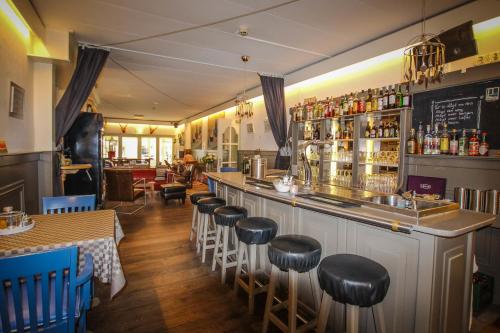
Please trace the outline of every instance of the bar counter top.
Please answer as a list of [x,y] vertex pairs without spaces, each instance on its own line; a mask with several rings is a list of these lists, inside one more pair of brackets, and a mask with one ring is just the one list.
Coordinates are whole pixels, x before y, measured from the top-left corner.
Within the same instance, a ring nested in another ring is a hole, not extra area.
[[[452,211],[417,218],[364,205],[345,208],[292,195],[291,193],[280,193],[273,189],[268,189],[246,183],[246,176],[239,172],[206,172],[207,177],[223,184],[257,196],[291,205],[349,219],[405,233],[418,232],[441,237],[456,237],[490,225],[497,219],[494,215],[457,209]],[[347,198],[360,190],[337,187],[339,193]],[[321,192],[321,189],[315,189],[315,193]]]

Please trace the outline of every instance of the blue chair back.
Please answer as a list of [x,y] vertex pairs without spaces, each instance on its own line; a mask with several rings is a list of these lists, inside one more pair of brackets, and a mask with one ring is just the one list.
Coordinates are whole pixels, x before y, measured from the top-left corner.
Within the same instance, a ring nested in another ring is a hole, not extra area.
[[208,178],[208,191],[214,193],[215,193],[215,181],[212,179]]
[[75,312],[77,296],[78,247],[67,247],[46,252],[4,258],[0,258],[0,309],[1,325],[0,332],[6,333],[14,331],[21,332],[29,331],[34,332],[75,332]]
[[95,204],[96,198],[95,193],[91,195],[80,195],[70,196],[48,197],[42,197],[42,204],[43,214],[67,213],[72,212],[92,211],[95,210]]
[[220,170],[220,172],[237,172],[238,170],[237,168],[233,167],[221,167]]

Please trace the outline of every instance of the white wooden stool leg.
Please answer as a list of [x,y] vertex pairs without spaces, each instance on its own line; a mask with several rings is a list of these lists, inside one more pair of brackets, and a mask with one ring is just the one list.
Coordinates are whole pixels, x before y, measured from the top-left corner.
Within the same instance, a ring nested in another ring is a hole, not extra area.
[[197,232],[196,236],[197,242],[197,254],[200,254],[201,250],[202,232],[203,227],[204,215],[200,213],[197,210]]
[[386,330],[385,320],[384,316],[382,303],[378,303],[372,307],[372,311],[376,312],[375,313],[375,317],[376,331],[378,333],[384,333],[388,330]]
[[298,288],[298,272],[290,269],[288,273],[289,280],[288,303],[288,333],[296,333],[297,316]]
[[212,271],[215,271],[216,266],[217,262],[217,258],[219,251],[219,245],[221,241],[222,227],[222,226],[217,225],[216,228],[216,235],[215,246],[213,254],[212,269]]
[[196,206],[193,206],[193,210],[192,219],[191,229],[189,237],[189,240],[192,241],[193,236],[196,224],[196,220],[197,212]]
[[245,254],[244,248],[246,244],[242,242],[239,242],[239,246],[237,260],[237,265],[235,273],[234,288],[234,293],[237,294],[239,285],[239,280],[241,275],[241,271],[243,263],[244,257],[244,252]]
[[332,299],[330,295],[329,295],[325,292],[323,292],[320,309],[319,311],[317,328],[316,332],[319,333],[324,333],[326,330],[329,315],[332,302]]
[[248,285],[249,309],[249,314],[253,314],[254,312],[254,304],[255,294],[254,296],[255,290],[255,282],[256,262],[257,258],[256,257],[256,244],[250,244],[249,247],[249,254],[248,258],[249,262],[247,266],[248,266],[248,276],[249,280]]
[[224,284],[226,279],[227,260],[228,254],[227,256],[228,250],[229,226],[223,226],[222,229],[223,229],[223,233],[222,238],[223,236],[222,243],[223,241],[221,264],[221,284]]
[[208,230],[209,218],[208,214],[203,214],[203,226],[202,245],[202,263],[204,263],[205,262],[207,246]]
[[279,275],[279,270],[277,266],[272,265],[268,288],[267,292],[267,296],[264,314],[262,330],[262,333],[267,333],[269,324],[269,320],[272,307],[274,298],[276,282],[277,282]]
[[265,271],[265,267],[266,259],[265,261],[266,255],[266,246],[262,245],[260,245],[259,248],[259,268],[263,271]]
[[354,305],[346,304],[346,333],[356,333],[358,332],[359,324],[359,307]]

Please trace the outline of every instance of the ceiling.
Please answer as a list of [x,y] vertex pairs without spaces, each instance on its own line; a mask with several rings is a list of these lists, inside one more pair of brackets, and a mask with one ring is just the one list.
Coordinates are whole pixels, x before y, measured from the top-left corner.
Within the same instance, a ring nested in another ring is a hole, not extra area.
[[[114,44],[106,65],[98,81],[99,111],[108,117],[132,118],[137,113],[148,119],[178,121],[211,108],[235,97],[243,89],[259,85],[257,73],[285,74],[367,42],[416,22],[421,18],[421,2],[412,0],[302,0],[279,6],[289,0],[95,0],[31,0],[45,25],[50,28],[74,31],[77,40],[97,45]],[[428,17],[469,1],[460,0],[427,1],[426,10]],[[134,39],[189,28],[219,21],[225,22],[160,37],[122,43]],[[237,32],[240,26],[248,26],[249,38],[243,38]],[[272,7],[280,7],[230,20],[226,19]],[[245,73],[241,55],[250,55]],[[135,52],[119,50],[115,48],[139,51]]]

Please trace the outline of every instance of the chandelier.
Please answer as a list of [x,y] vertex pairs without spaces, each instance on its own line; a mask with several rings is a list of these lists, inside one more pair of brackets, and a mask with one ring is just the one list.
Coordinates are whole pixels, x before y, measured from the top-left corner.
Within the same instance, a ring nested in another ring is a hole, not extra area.
[[236,117],[240,120],[246,117],[247,118],[251,118],[253,115],[252,107],[253,109],[253,104],[247,100],[245,87],[246,85],[246,71],[247,73],[246,65],[249,59],[249,56],[243,55],[241,58],[244,64],[244,83],[243,92],[242,94],[237,96],[235,100],[236,108]]
[[445,45],[440,40],[438,36],[434,34],[425,32],[425,25],[426,21],[425,12],[425,0],[422,0],[422,18],[421,33],[410,41],[407,45],[404,51],[404,62],[403,67],[405,80],[409,82],[415,82],[418,84],[425,84],[426,89],[429,83],[440,82],[444,74],[445,56]]

